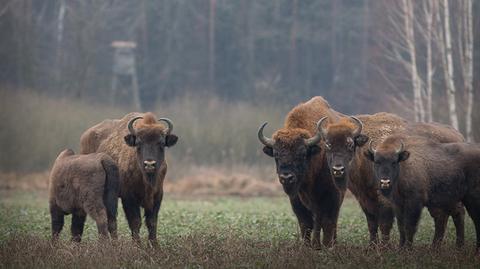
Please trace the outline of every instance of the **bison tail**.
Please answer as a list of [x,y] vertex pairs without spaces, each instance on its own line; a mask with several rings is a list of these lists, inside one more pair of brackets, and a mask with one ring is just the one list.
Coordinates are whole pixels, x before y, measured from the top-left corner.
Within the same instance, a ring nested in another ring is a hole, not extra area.
[[119,190],[119,173],[118,168],[114,161],[110,159],[103,159],[101,162],[106,174],[106,178],[103,198],[105,207],[106,207],[107,215],[108,219],[115,219],[117,215],[117,210]]

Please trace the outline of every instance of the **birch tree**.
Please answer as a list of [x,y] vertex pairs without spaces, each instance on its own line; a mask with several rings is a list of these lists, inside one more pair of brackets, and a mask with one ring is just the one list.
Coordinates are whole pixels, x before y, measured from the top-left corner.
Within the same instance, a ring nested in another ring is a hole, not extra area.
[[425,23],[424,27],[417,27],[424,38],[426,50],[425,67],[425,81],[426,79],[425,87],[426,97],[425,95],[426,103],[426,114],[428,122],[433,122],[432,98],[433,100],[433,76],[435,71],[432,66],[433,60],[432,50],[433,48],[433,39],[434,35],[433,30],[434,15],[437,9],[437,0],[426,0],[422,2],[422,13],[425,19]]
[[[446,85],[446,92],[448,104],[450,123],[455,129],[459,130],[458,118],[456,108],[456,89],[454,81],[454,70],[452,54],[452,43],[450,27],[450,10],[448,0],[443,0],[442,9],[443,7],[443,28],[439,27],[440,32],[439,37],[441,37],[440,44],[444,74]],[[437,18],[440,26],[441,21],[440,14]]]
[[408,74],[413,93],[414,109],[414,117],[415,121],[425,121],[425,111],[422,96],[422,86],[423,82],[417,67],[417,55],[415,35],[415,27],[414,10],[412,0],[403,0],[400,2],[394,2],[397,6],[391,9],[389,16],[389,21],[393,31],[393,35],[386,38],[388,44],[384,47],[387,59],[400,64]]
[[472,0],[462,0],[460,3],[459,16],[462,20],[458,25],[458,43],[461,67],[464,89],[466,93],[466,104],[467,102],[465,118],[465,133],[468,142],[473,142],[472,118],[473,104],[473,54],[474,44],[473,29]]

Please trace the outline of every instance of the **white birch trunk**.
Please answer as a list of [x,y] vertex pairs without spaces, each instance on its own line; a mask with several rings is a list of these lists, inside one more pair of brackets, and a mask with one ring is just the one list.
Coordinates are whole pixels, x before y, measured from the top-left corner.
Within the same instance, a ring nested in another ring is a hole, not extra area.
[[455,129],[459,130],[458,118],[456,110],[456,100],[455,98],[456,90],[454,82],[454,73],[452,55],[452,47],[450,27],[450,16],[449,9],[448,0],[443,0],[444,18],[444,37],[445,45],[446,61],[446,65],[444,70],[446,81],[446,85],[448,105],[449,111],[450,123]]
[[422,87],[420,78],[418,74],[416,59],[415,37],[414,34],[414,19],[413,6],[411,0],[403,0],[404,21],[405,25],[406,41],[407,46],[410,57],[410,63],[409,70],[411,77],[414,99],[415,121],[425,121],[425,112],[422,99],[421,88]]
[[427,54],[426,59],[426,101],[428,122],[433,122],[432,100],[433,92],[432,79],[433,75],[432,62],[432,38],[433,22],[434,10],[433,6],[436,0],[431,0],[427,1],[425,6],[424,6],[426,18],[426,33],[425,38]]
[[469,143],[474,141],[473,135],[472,124],[473,100],[474,99],[473,92],[473,46],[474,42],[473,31],[473,23],[472,4],[472,0],[463,0],[463,33],[464,47],[460,49],[464,50],[462,63],[463,67],[463,75],[464,87],[467,94],[467,105],[465,118],[466,130],[466,138]]

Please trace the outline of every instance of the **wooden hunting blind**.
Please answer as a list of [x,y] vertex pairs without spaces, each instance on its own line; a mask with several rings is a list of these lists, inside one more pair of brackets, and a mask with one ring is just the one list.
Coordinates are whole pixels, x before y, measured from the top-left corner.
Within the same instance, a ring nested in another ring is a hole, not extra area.
[[118,89],[122,81],[121,78],[124,77],[128,78],[130,82],[130,93],[127,92],[127,97],[131,97],[133,104],[138,111],[141,111],[141,107],[139,95],[138,81],[137,77],[136,66],[135,53],[136,43],[131,41],[113,41],[110,45],[114,48],[113,65],[113,69],[111,91],[111,100],[115,105],[118,94],[119,96]]

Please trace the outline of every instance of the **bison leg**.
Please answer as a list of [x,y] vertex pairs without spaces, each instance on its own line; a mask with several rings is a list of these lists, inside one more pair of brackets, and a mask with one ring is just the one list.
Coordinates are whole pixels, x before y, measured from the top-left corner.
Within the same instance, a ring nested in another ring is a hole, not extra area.
[[336,236],[336,219],[324,218],[322,223],[323,233],[323,245],[330,248],[334,245]]
[[140,238],[139,234],[141,225],[141,218],[139,205],[138,205],[130,200],[126,199],[122,199],[122,203],[123,207],[131,232],[133,240],[137,242],[138,243],[140,243]]
[[313,229],[311,237],[311,244],[314,249],[321,249],[321,236],[322,220],[322,216],[321,216],[318,214],[314,213],[313,220],[314,221],[313,225]]
[[397,224],[399,232],[400,239],[399,244],[400,247],[403,247],[405,244],[405,227],[404,218],[403,209],[399,209],[395,212],[396,214]]
[[157,237],[157,225],[158,215],[160,208],[162,199],[161,195],[159,198],[155,199],[154,204],[152,209],[145,209],[145,220],[149,235],[148,236],[150,242],[154,247],[158,246]]
[[476,254],[480,256],[480,203],[477,199],[479,198],[474,196],[473,197],[469,197],[463,201],[463,202],[468,213],[472,219],[474,223],[476,232]]
[[452,218],[456,229],[456,246],[460,248],[464,245],[464,236],[465,238],[464,231],[465,230],[464,226],[465,210],[463,204],[459,202],[456,206],[452,214]]
[[416,232],[417,228],[420,218],[422,209],[422,205],[420,204],[415,204],[417,205],[412,205],[405,208],[404,215],[405,238],[406,241],[405,244],[407,247],[411,247],[413,243],[413,239]]
[[117,210],[118,198],[116,192],[112,191],[109,191],[109,195],[108,193],[104,198],[104,202],[106,210],[108,230],[112,239],[117,239]]
[[112,238],[115,239],[117,238],[117,226],[116,219],[117,215],[118,199],[118,190],[119,186],[118,179],[118,169],[113,162],[104,160],[102,164],[104,167],[106,174],[106,181],[103,199],[107,214],[108,230]]
[[86,215],[78,212],[76,212],[72,214],[71,233],[71,240],[74,242],[80,242],[83,233],[85,220],[86,220]]
[[321,204],[321,212],[323,212],[321,222],[323,233],[323,245],[330,248],[335,244],[336,238],[336,234],[337,222],[340,208],[342,201],[342,197],[332,196],[325,200]]
[[98,231],[101,240],[102,239],[108,238],[107,212],[104,206],[103,207],[103,202],[99,202],[95,204],[97,205],[90,207],[92,208],[87,208],[87,214],[91,216],[94,221],[96,222]]
[[56,204],[52,203],[50,203],[51,224],[52,232],[52,239],[53,241],[57,241],[64,224],[64,218],[65,214],[61,208],[59,208]]
[[378,235],[377,237],[378,231],[378,220],[377,215],[373,214],[369,212],[365,209],[363,209],[364,212],[367,219],[369,233],[370,235],[370,243],[371,245],[375,245],[378,244]]
[[393,208],[389,207],[383,207],[380,211],[379,224],[380,230],[382,234],[382,243],[386,244],[389,242],[390,238],[390,233],[393,226],[394,219],[394,215]]
[[296,216],[300,227],[301,236],[305,243],[309,245],[311,237],[311,233],[313,226],[313,221],[311,212],[302,204],[298,197],[294,197],[296,198],[290,198],[290,202],[292,207],[292,209]]
[[434,238],[432,244],[433,247],[438,247],[442,243],[444,236],[448,220],[448,216],[446,212],[443,210],[439,208],[429,208],[430,215],[431,215],[434,220],[435,226],[435,231]]

